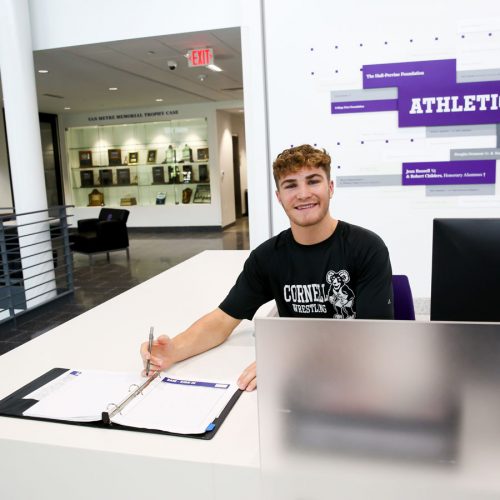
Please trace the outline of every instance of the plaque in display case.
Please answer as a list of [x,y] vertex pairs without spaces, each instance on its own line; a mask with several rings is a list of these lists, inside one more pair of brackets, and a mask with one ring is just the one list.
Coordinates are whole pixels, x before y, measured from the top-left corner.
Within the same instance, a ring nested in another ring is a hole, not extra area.
[[136,197],[130,196],[132,195],[128,195],[126,196],[121,198],[120,201],[120,205],[123,206],[128,206],[137,205],[137,202]]
[[182,169],[183,171],[183,175],[182,182],[185,183],[191,183],[192,181],[192,166],[190,165],[184,165]]
[[208,154],[209,152],[208,148],[199,148],[197,151],[197,160],[200,161],[204,161],[208,160],[209,156]]
[[182,162],[191,162],[193,161],[192,150],[188,145],[186,143],[182,150]]
[[121,149],[108,149],[108,162],[110,166],[118,166],[122,165],[121,153]]
[[111,169],[100,169],[99,172],[99,184],[102,186],[111,186],[113,183],[113,174]]
[[138,164],[139,154],[138,152],[129,152],[128,157],[128,164]]
[[209,176],[208,165],[206,164],[200,164],[198,168],[199,168],[199,182],[208,182],[209,180]]
[[190,188],[184,188],[182,192],[182,202],[183,204],[187,204],[190,202],[192,193],[192,189]]
[[92,165],[92,152],[89,150],[81,150],[83,151],[79,151],[79,163],[80,167],[91,167]]
[[148,150],[147,157],[147,162],[150,163],[155,163],[156,161],[157,151],[155,150]]
[[97,190],[98,189],[94,189],[89,193],[88,197],[89,201],[88,206],[103,206],[104,204],[104,194]]
[[156,167],[152,167],[152,170],[153,184],[164,184],[165,182],[165,178],[164,167],[162,166],[154,166]]
[[82,187],[93,187],[94,185],[94,178],[93,171],[89,170],[83,170],[85,171],[80,171],[81,188]]
[[195,195],[194,193],[193,203],[211,203],[211,197],[210,186],[208,185],[198,185],[196,188]]
[[130,185],[131,181],[130,180],[130,169],[128,168],[120,168],[116,170],[117,178],[117,184],[120,185]]

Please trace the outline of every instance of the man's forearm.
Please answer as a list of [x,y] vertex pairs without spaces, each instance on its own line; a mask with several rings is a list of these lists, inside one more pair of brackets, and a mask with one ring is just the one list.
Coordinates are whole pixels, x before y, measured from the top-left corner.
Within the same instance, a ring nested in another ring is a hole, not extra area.
[[215,309],[195,322],[187,329],[172,339],[173,348],[173,361],[178,362],[211,349],[223,343],[229,336],[241,320],[233,318],[219,309]]

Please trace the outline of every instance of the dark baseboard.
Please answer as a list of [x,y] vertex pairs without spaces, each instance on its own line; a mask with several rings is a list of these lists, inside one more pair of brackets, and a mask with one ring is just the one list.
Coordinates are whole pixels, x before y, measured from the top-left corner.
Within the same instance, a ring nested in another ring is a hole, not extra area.
[[127,226],[129,234],[138,233],[136,234],[154,232],[159,233],[177,233],[194,232],[192,231],[201,232],[219,232],[224,229],[220,226],[182,226],[160,227],[131,227]]

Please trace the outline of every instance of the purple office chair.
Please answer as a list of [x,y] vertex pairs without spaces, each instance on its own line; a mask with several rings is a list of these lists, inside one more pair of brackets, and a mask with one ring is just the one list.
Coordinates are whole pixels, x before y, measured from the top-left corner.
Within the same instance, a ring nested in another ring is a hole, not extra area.
[[406,275],[393,275],[392,278],[394,305],[394,319],[399,320],[415,320],[415,314],[412,293],[408,278]]

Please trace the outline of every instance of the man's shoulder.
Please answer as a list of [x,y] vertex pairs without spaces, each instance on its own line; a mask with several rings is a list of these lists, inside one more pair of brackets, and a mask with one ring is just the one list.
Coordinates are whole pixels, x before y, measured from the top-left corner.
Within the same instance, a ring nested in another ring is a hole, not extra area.
[[385,243],[379,235],[373,231],[363,227],[343,221],[339,221],[339,227],[341,235],[352,245],[385,246]]
[[283,251],[286,251],[287,245],[289,238],[288,234],[290,230],[285,230],[260,244],[250,252],[249,256],[245,263],[245,268],[247,271],[254,270],[259,270],[265,273],[269,272],[277,266],[283,259]]
[[266,254],[269,252],[275,252],[275,251],[285,247],[290,239],[290,229],[287,229],[270,238],[259,245],[253,250],[253,253],[259,255]]

